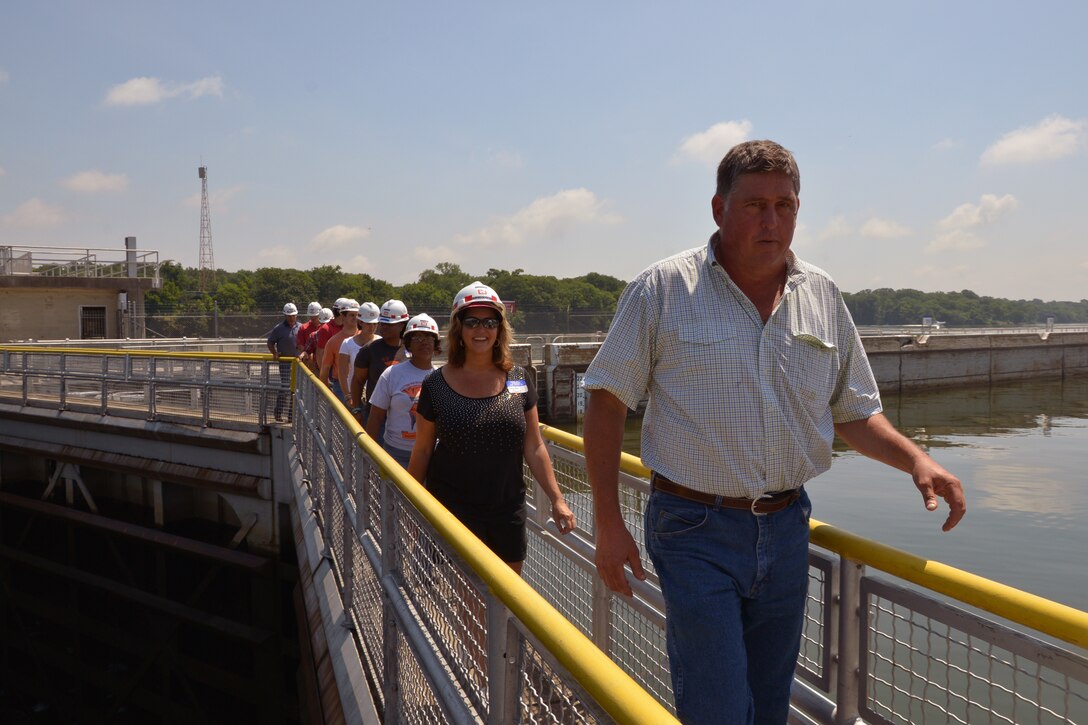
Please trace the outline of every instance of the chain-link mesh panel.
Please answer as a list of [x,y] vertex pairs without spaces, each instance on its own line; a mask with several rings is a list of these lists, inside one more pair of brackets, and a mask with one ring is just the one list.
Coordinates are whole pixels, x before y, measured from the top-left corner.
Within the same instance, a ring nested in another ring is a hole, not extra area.
[[539,536],[529,535],[528,540],[528,549],[523,576],[546,600],[585,634],[592,637],[593,579],[597,574],[591,574],[580,568],[567,556]]
[[663,621],[654,621],[620,597],[614,596],[612,600],[612,620],[610,650],[612,658],[624,668],[645,690],[653,695],[664,705],[671,710],[673,701]]
[[798,660],[798,675],[827,693],[830,686],[830,665],[828,648],[829,624],[828,617],[830,613],[828,606],[832,596],[831,580],[833,562],[827,557],[810,551],[809,556],[808,583],[808,595],[806,601],[800,650]]
[[60,378],[53,376],[40,376],[27,374],[26,379],[27,399],[41,404],[58,405],[60,400]]
[[22,401],[23,395],[23,383],[24,377],[21,372],[2,372],[0,375],[0,399],[9,402],[17,403]]
[[66,406],[70,409],[90,409],[96,411],[101,411],[103,386],[100,379],[66,378],[61,379],[61,383],[64,387],[64,397]]
[[397,680],[400,694],[400,722],[407,723],[433,724],[438,725],[449,721],[412,651],[403,635],[398,632],[397,639],[398,663],[398,676]]
[[400,554],[400,568],[407,597],[414,607],[424,627],[445,659],[453,675],[475,708],[482,712],[488,710],[487,665],[488,630],[485,599],[476,582],[469,579],[456,558],[439,545],[433,531],[416,511],[398,495],[397,518],[398,550]]
[[88,375],[97,377],[103,375],[105,362],[110,356],[69,354],[64,356],[64,369],[67,374],[76,375]]
[[134,382],[122,382],[106,381],[106,408],[107,414],[122,413],[126,411],[138,410],[143,411],[148,409],[148,387],[146,383]]
[[519,653],[521,687],[520,692],[520,723],[559,725],[601,722],[584,702],[563,682],[563,678],[532,645],[528,640],[522,638]]
[[[563,451],[554,446],[550,446],[556,479],[567,503],[575,515],[579,527],[586,531],[591,531],[593,518],[591,490],[586,476],[584,458],[573,452]],[[531,473],[526,466],[525,477],[528,485],[532,485]]]
[[[383,627],[382,614],[382,592],[379,574],[374,568],[366,555],[362,544],[358,536],[351,536],[349,545],[353,547],[352,565],[354,586],[352,591],[351,614],[356,627],[357,639],[361,647],[365,668],[372,677],[384,671]],[[384,696],[381,686],[376,686],[371,689],[380,697]]]
[[862,715],[872,722],[913,724],[918,723],[1088,723],[1088,658],[1054,647],[1032,637],[1009,630],[1002,633],[991,621],[907,589],[866,578],[863,582],[863,601],[867,601],[862,656],[863,694]]

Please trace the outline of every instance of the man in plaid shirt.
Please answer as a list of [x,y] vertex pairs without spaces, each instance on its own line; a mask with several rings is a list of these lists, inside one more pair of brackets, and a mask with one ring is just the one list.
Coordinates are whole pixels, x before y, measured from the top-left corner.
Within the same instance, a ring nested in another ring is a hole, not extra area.
[[944,498],[950,510],[943,530],[952,529],[966,512],[961,482],[893,428],[883,415],[879,393],[856,330],[837,287],[825,272],[798,259],[790,250],[799,204],[799,171],[791,152],[772,141],[753,141],[734,146],[720,163],[712,210],[718,229],[705,245],[653,264],[626,287],[608,336],[584,378],[590,397],[585,422],[586,463],[594,494],[597,571],[610,590],[631,595],[624,568],[628,563],[637,579],[645,579],[638,549],[622,518],[618,497],[619,456],[626,414],[649,392],[642,432],[642,460],[653,472],[653,490],[644,514],[646,547],[660,580],[667,611],[667,641],[677,713],[685,723],[786,723],[806,599],[809,501],[802,484],[829,468],[835,433],[860,452],[910,474],[930,511]]

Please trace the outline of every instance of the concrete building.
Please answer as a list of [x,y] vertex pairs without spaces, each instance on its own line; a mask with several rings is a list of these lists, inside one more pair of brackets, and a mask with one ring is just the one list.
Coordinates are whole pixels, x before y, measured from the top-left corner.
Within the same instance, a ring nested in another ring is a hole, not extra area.
[[137,252],[135,237],[125,237],[125,248],[84,248],[13,246],[0,246],[0,343],[34,340],[144,338],[144,294],[160,287],[158,251]]

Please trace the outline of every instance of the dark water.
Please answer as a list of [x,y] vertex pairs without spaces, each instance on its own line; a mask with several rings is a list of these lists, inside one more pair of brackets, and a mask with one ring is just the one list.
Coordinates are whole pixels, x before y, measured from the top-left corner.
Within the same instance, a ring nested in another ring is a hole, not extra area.
[[[814,518],[930,559],[938,561],[1083,610],[1088,610],[1088,416],[1088,376],[1069,379],[1030,382],[884,397],[885,413],[893,423],[963,481],[969,512],[953,532],[940,531],[946,513],[928,512],[908,475],[865,458],[837,442],[833,469],[808,484]],[[631,420],[624,447],[637,456],[640,420]]]

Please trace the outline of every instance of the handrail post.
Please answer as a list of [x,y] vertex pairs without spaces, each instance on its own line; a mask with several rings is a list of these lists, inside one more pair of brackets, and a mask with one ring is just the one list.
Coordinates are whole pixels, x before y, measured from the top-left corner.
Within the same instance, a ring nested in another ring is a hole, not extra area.
[[862,602],[859,585],[864,574],[864,565],[842,556],[840,562],[839,644],[838,650],[836,700],[834,722],[839,725],[855,722],[859,716],[860,668],[860,622]]
[[59,390],[58,397],[59,405],[58,409],[62,411],[66,409],[66,382],[67,360],[66,354],[61,353],[59,363]]
[[518,663],[519,635],[511,620],[511,613],[489,589],[486,594],[488,641],[487,645],[488,665],[488,699],[489,703],[487,719],[488,725],[500,725],[517,721],[518,694]]
[[[394,607],[384,585],[381,589],[382,604],[383,696],[385,707],[384,722],[395,723],[401,722],[401,706],[399,685],[398,636]],[[382,477],[381,482],[381,573],[379,577],[383,580],[394,576],[397,558],[395,548],[397,539],[395,502],[392,490],[393,484]]]
[[607,655],[611,656],[612,606],[613,596],[611,592],[598,576],[593,576],[592,584],[591,638],[594,644]]
[[212,359],[205,359],[202,366],[203,370],[202,401],[202,427],[208,427],[210,423],[212,376]]

